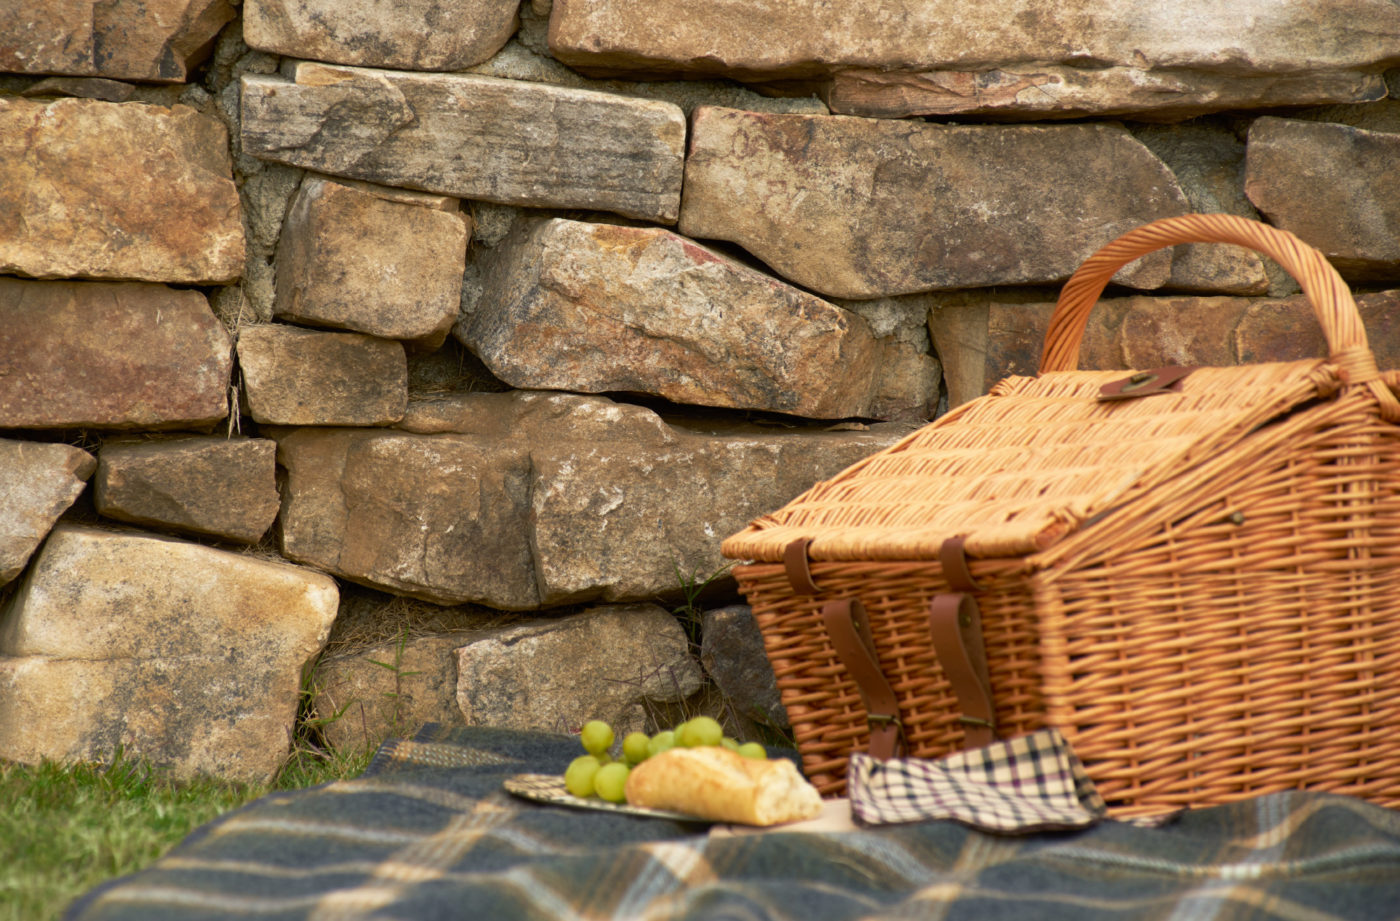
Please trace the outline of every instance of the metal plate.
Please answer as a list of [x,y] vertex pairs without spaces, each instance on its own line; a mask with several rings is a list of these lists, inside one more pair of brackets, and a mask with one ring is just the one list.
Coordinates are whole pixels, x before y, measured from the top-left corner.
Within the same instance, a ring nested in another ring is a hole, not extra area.
[[562,775],[530,774],[520,774],[508,778],[504,783],[504,788],[511,794],[534,801],[583,809],[681,821],[712,824],[713,820],[705,819],[692,815],[609,802],[596,797],[581,798],[568,793]]

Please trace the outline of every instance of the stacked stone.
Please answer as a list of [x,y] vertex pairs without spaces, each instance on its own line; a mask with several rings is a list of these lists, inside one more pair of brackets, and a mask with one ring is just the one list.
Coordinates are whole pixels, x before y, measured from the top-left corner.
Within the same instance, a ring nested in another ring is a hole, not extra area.
[[[669,605],[724,565],[718,543],[732,531],[1012,373],[1032,373],[1058,284],[1095,248],[1139,223],[1198,210],[1268,219],[1322,249],[1353,284],[1381,366],[1400,366],[1400,104],[1385,98],[1399,83],[1400,13],[1388,0],[1331,0],[1296,11],[1268,2],[977,4],[913,0],[852,4],[571,0],[248,1],[118,0],[0,10],[0,207],[0,552],[0,758],[99,758],[122,746],[192,772],[265,779],[288,750],[304,668],[322,652],[336,617],[370,596],[453,612],[440,630],[320,663],[318,708],[338,744],[362,745],[428,720],[568,729],[595,715],[629,729],[699,693],[703,671]],[[1125,268],[1085,334],[1085,368],[1283,361],[1327,351],[1297,286],[1252,252],[1196,245],[1150,255]],[[738,650],[754,641],[752,621],[731,610],[707,619],[705,669],[750,718],[780,722],[781,710]]]

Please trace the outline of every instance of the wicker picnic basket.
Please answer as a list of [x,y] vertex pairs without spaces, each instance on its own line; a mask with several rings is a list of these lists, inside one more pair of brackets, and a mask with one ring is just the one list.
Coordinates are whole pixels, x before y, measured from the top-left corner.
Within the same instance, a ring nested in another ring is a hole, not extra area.
[[[930,757],[1053,725],[1069,739],[1115,816],[1147,815],[1297,788],[1345,793],[1400,807],[1400,372],[1378,371],[1350,291],[1322,255],[1287,232],[1228,215],[1190,215],[1141,226],[1092,255],[1066,284],[1053,314],[1037,377],[1015,377],[758,519],[722,545],[757,618],[809,779],[827,796],[843,793],[847,757],[852,750]],[[1115,270],[1149,251],[1191,242],[1231,243],[1269,255],[1301,282],[1332,352],[1328,358],[1233,367],[1100,372],[1075,370],[1087,316]]]

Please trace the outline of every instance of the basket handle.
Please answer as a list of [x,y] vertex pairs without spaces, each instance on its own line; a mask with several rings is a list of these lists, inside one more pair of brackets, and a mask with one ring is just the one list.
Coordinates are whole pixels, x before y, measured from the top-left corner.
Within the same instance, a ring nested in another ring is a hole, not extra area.
[[1080,346],[1090,312],[1115,272],[1136,258],[1162,248],[1184,243],[1228,243],[1252,249],[1271,257],[1300,283],[1322,328],[1340,379],[1347,385],[1367,385],[1381,403],[1382,415],[1390,421],[1400,420],[1400,402],[1382,380],[1350,290],[1323,254],[1291,233],[1259,222],[1229,214],[1193,214],[1157,220],[1127,232],[1086,259],[1064,286],[1049,324],[1040,362],[1040,373],[1074,370],[1078,364]]

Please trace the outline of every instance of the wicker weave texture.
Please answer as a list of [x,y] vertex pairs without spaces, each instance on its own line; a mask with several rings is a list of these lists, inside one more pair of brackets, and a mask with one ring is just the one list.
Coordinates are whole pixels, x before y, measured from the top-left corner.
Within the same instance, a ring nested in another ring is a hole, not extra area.
[[809,553],[816,560],[888,560],[935,559],[943,540],[954,534],[964,534],[969,554],[979,557],[1022,555],[1044,549],[1094,515],[1171,476],[1194,457],[1220,451],[1291,406],[1337,390],[1337,381],[1318,360],[1232,369],[1199,369],[1183,382],[1182,391],[1119,404],[1096,402],[1100,386],[1124,378],[1124,372],[1074,372],[1005,380],[987,397],[968,403],[888,449],[815,486],[779,510],[761,517],[722,545],[730,558],[778,561],[790,540],[814,537]]
[[1040,575],[1043,698],[1048,722],[1065,729],[1101,791],[1121,815],[1224,802],[1258,794],[1300,788],[1351,793],[1390,807],[1400,806],[1400,429],[1366,414],[1363,397],[1319,405],[1258,434],[1247,456],[1221,455],[1190,479],[1205,478],[1208,489],[1165,489],[1153,506],[1102,521],[1101,546],[1070,548],[1063,564]]
[[[1051,723],[1066,732],[1116,815],[1148,814],[1301,787],[1355,794],[1388,806],[1400,806],[1400,392],[1400,373],[1377,370],[1349,292],[1320,254],[1280,231],[1237,218],[1196,216],[1151,224],[1104,248],[1068,282],[1052,323],[1039,377],[1013,379],[754,522],[723,545],[726,555],[751,562],[735,571],[759,622],[808,772],[826,795],[842,791],[846,757],[870,738],[860,697],[825,636],[818,609],[831,598],[860,598],[868,612],[881,666],[896,691],[910,754],[935,758],[964,744],[957,704],[931,646],[926,613],[932,596],[950,590],[936,557],[945,539],[963,535],[975,578],[1000,733],[1010,737]],[[1095,399],[1100,387],[1125,373],[1072,370],[1088,310],[1117,267],[1161,244],[1214,241],[1252,246],[1283,263],[1309,293],[1332,352],[1319,360],[1192,371],[1177,391],[1112,404]],[[795,539],[806,539],[818,596],[796,596],[777,560]]]
[[[858,597],[865,606],[882,669],[900,701],[904,740],[910,754],[933,758],[962,748],[965,740],[950,688],[928,638],[926,609],[934,594],[947,590],[934,563],[816,563],[811,574],[824,590],[819,598],[805,600],[793,597],[782,565],[753,563],[734,570],[742,591],[751,602],[809,780],[827,797],[845,792],[846,761],[851,750],[866,750],[871,735],[857,685],[848,677],[821,625],[820,603],[830,598]],[[978,571],[992,590],[983,606],[989,663],[997,707],[997,723],[1011,733],[1029,732],[1046,725],[1040,665],[1041,654],[1034,608],[1024,602],[1027,587],[1019,565],[1001,566],[999,574],[984,565]]]

